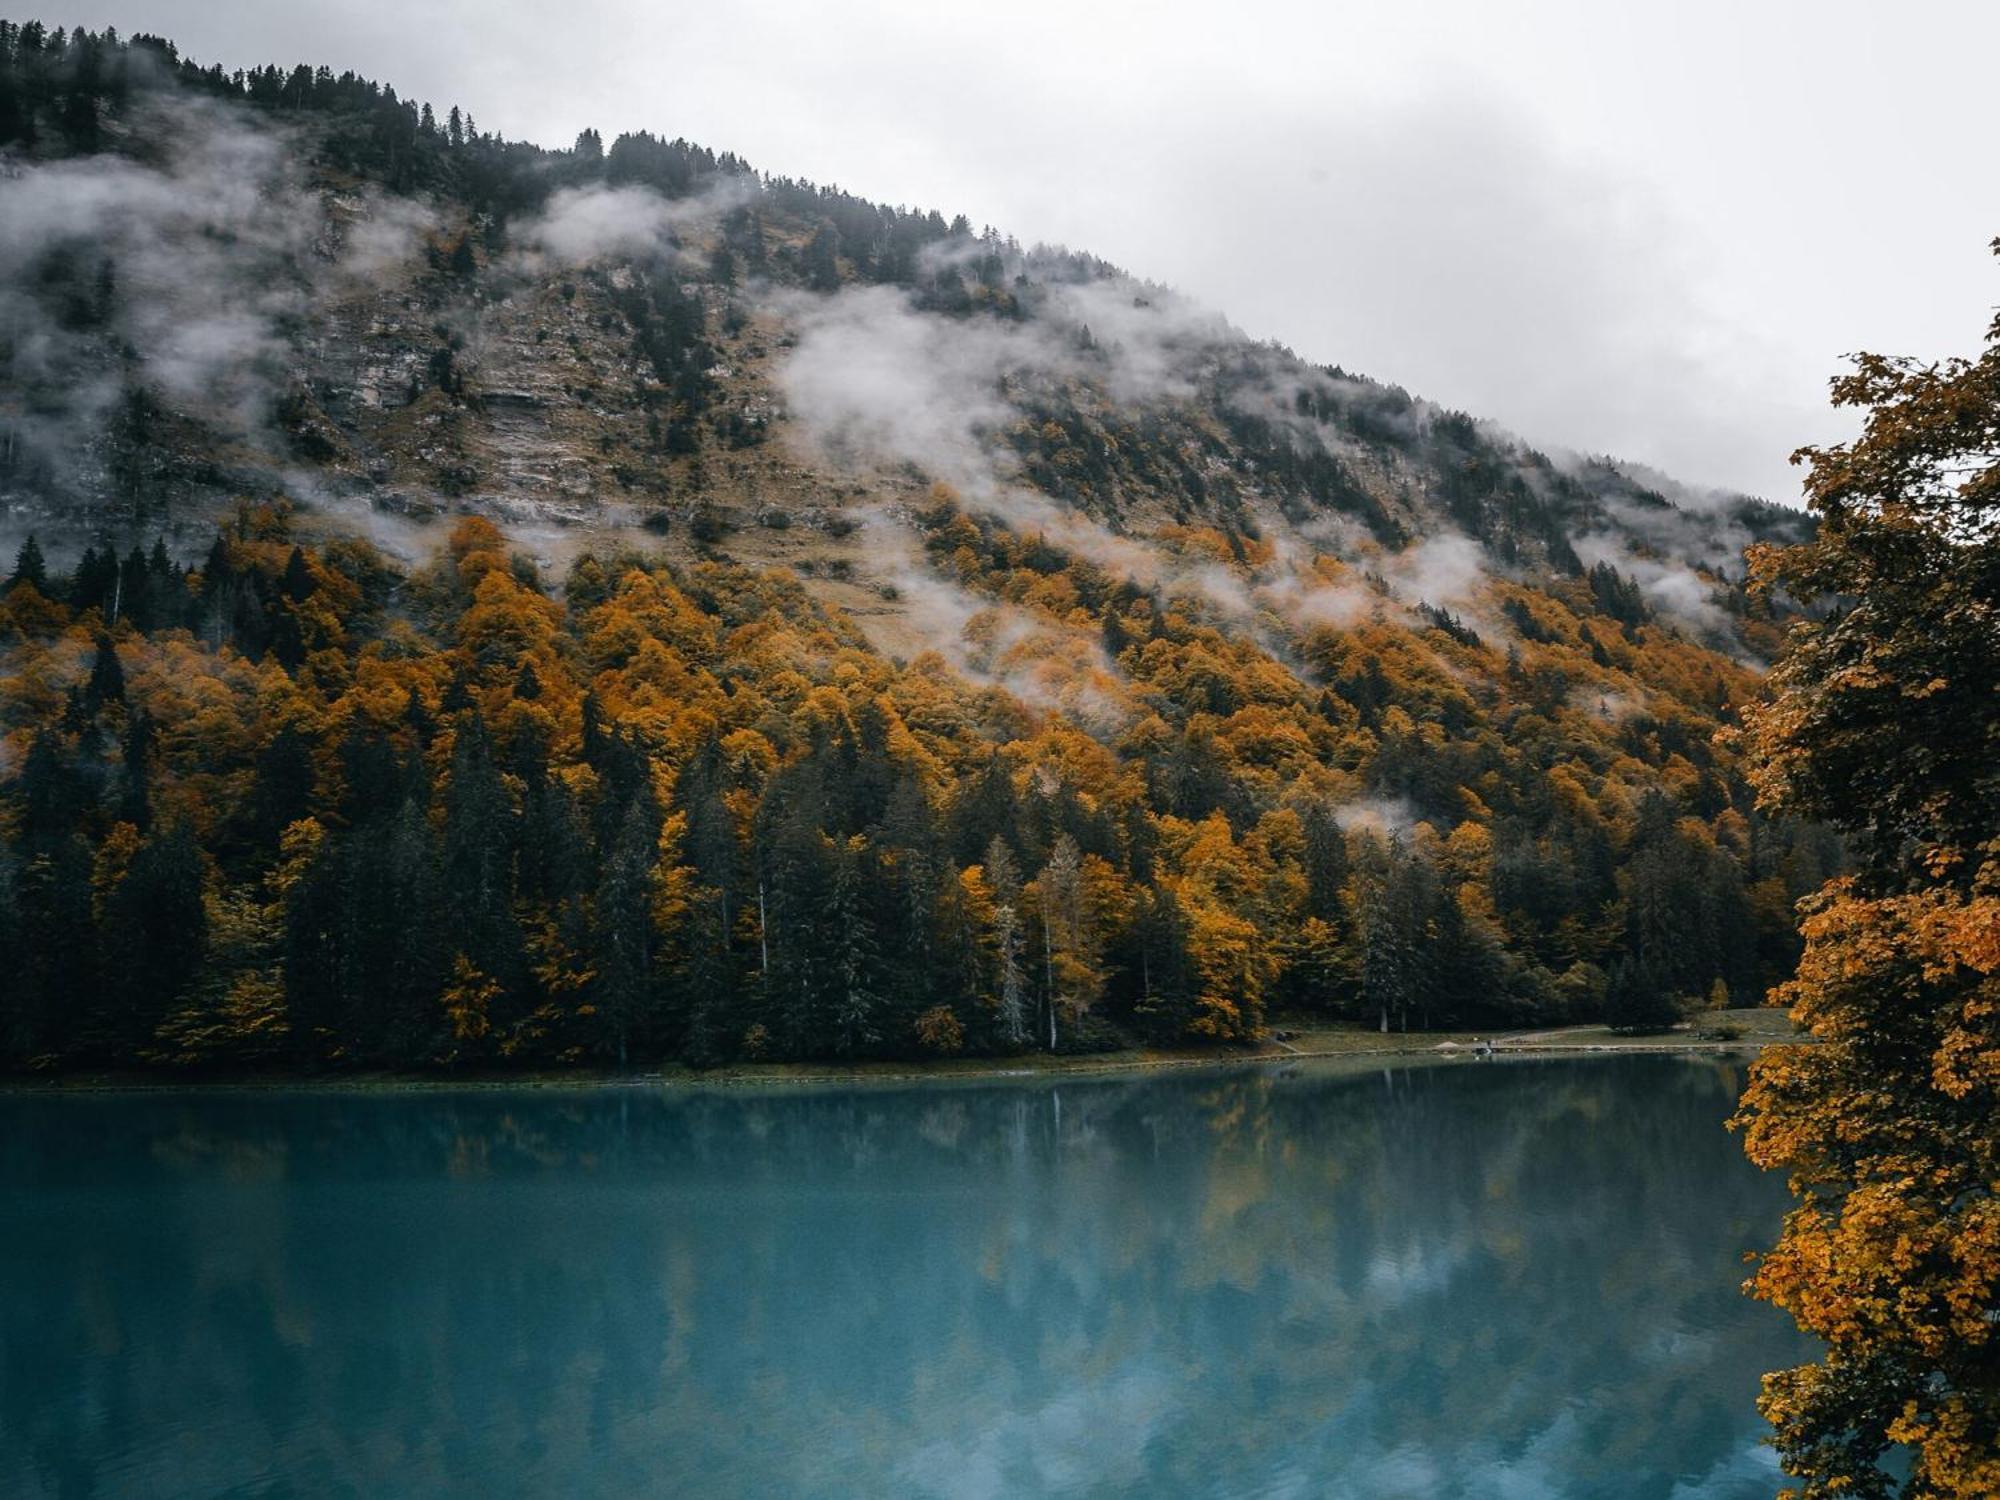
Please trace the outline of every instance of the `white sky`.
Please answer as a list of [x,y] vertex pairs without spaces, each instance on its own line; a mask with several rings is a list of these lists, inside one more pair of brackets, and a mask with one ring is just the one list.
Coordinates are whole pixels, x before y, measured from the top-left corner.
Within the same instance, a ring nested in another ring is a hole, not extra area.
[[1934,356],[1974,352],[2000,288],[1987,243],[2000,229],[1988,70],[2000,52],[2000,5],[1936,0],[1637,4],[1603,0],[1381,0],[1368,7],[1275,0],[949,4],[931,0],[392,0],[49,0],[43,20],[164,33],[205,63],[321,62],[393,83],[403,95],[466,106],[484,129],[561,146],[583,126],[677,135],[744,155],[755,165],[1087,250],[1210,302],[1250,332],[1496,420],[1539,442],[1637,458],[1684,478],[1795,498],[1789,450],[1848,430],[1823,400],[1842,353],[1861,348]]

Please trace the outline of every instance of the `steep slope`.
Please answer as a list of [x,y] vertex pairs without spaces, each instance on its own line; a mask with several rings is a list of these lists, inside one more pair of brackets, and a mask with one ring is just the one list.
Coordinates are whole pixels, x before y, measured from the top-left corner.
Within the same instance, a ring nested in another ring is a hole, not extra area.
[[[1273,1002],[1409,1024],[1645,1013],[1760,986],[1790,955],[1789,903],[1836,855],[1815,833],[1760,823],[1717,737],[1782,639],[1781,621],[1741,590],[1743,546],[1800,534],[1795,513],[1588,459],[1550,457],[1465,416],[1243,337],[1220,319],[1097,261],[753,172],[735,159],[641,135],[554,152],[503,143],[349,75],[199,70],[158,41],[0,31],[1,508],[24,547],[0,613],[15,933],[94,922],[135,956],[176,923],[204,929],[158,998],[66,970],[17,977],[11,1055],[228,1056],[262,1049],[341,1059],[858,1053],[1254,1034]],[[202,903],[174,908],[166,871],[196,871]],[[78,986],[108,995],[101,1015],[63,1014]]]

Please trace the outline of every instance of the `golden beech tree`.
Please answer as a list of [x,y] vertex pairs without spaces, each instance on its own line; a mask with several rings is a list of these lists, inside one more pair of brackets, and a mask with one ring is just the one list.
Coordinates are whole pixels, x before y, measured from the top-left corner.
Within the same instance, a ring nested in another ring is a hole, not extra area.
[[[1748,716],[1753,775],[1765,807],[1826,819],[1851,837],[1857,868],[1803,904],[1805,951],[1795,977],[1778,991],[1814,1043],[1771,1050],[1757,1063],[1739,1118],[1752,1159],[1790,1172],[1797,1203],[1752,1286],[1826,1344],[1822,1360],[1767,1376],[1762,1404],[1800,1497],[1893,1495],[1989,1500],[2000,1491],[2000,752],[2000,320],[1980,358],[1930,365],[1866,355],[1834,387],[1835,403],[1866,410],[1865,432],[1851,444],[1803,452],[1819,533],[1810,543],[1755,559],[1761,584],[1830,603],[1826,617],[1796,626],[1770,701]],[[1882,1466],[1893,1444],[1904,1448],[1905,1478]]]

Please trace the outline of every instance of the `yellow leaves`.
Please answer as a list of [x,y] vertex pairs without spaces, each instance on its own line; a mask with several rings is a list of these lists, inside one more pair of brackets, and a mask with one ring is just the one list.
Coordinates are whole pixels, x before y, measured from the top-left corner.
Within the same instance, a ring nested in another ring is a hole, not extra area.
[[1676,831],[1679,837],[1693,847],[1708,850],[1714,848],[1715,840],[1712,825],[1702,819],[1690,816],[1676,819]]
[[1060,721],[1051,721],[1016,747],[1039,777],[1046,776],[1048,789],[1065,785],[1078,793],[1087,806],[1123,803],[1143,794],[1132,767],[1121,764],[1119,757],[1099,741]]
[[984,933],[990,928],[995,912],[995,903],[991,886],[981,865],[971,865],[960,872],[959,883],[965,905],[967,920],[978,931]]
[[317,819],[311,817],[290,823],[280,835],[279,860],[269,880],[273,895],[281,897],[289,892],[318,856],[326,836],[324,828]]
[[132,823],[120,821],[113,826],[98,849],[92,876],[93,896],[98,915],[102,920],[104,904],[124,877],[132,859],[139,849],[143,841],[138,829]]
[[1170,818],[1161,820],[1161,861],[1170,872],[1162,878],[1179,900],[1189,928],[1188,946],[1200,983],[1192,1029],[1198,1035],[1218,1039],[1248,1039],[1261,1028],[1263,998],[1281,959],[1255,919],[1265,871],[1234,839],[1227,820],[1218,813],[1195,823]]
[[1264,991],[1276,974],[1277,957],[1254,923],[1205,898],[1199,890],[1183,886],[1179,891],[1189,928],[1189,948],[1200,984],[1191,1030],[1197,1035],[1224,1040],[1248,1040],[1260,1029]]
[[1931,1082],[1942,1093],[1955,1099],[1965,1099],[1978,1092],[2000,1099],[2000,983],[1989,979],[1968,996],[1944,1028],[1933,1056]]
[[468,515],[455,524],[447,542],[449,557],[462,569],[505,565],[506,544],[505,537],[491,521],[482,516]]
[[1295,705],[1281,712],[1263,704],[1253,704],[1229,716],[1218,729],[1217,742],[1238,766],[1281,771],[1315,759],[1315,745],[1303,725],[1303,710]]
[[655,931],[664,935],[674,934],[684,926],[696,883],[694,871],[681,862],[681,852],[687,829],[687,815],[677,810],[663,821],[657,847],[650,912]]
[[[1851,1391],[1832,1392],[1838,1426],[1879,1421],[1892,1439],[1915,1446],[1917,1464],[1941,1496],[1986,1496],[1996,1476],[1990,1431],[1981,1432],[1955,1373],[1979,1362],[1996,1331],[1991,1315],[2000,1303],[2000,1148],[1992,1124],[2000,1090],[2000,897],[1941,885],[1869,898],[1852,878],[1837,880],[1801,904],[1806,947],[1795,979],[1779,990],[1819,1045],[1770,1049],[1757,1061],[1740,1116],[1752,1160],[1791,1170],[1796,1190],[1818,1193],[1789,1215],[1780,1244],[1759,1264],[1755,1293],[1783,1308],[1830,1346],[1830,1360],[1857,1368],[1880,1356],[1937,1375],[1932,1396],[1873,1413],[1857,1408]],[[1763,1408],[1784,1435],[1816,1424],[1828,1366],[1788,1371],[1768,1383]]]
[[594,1009],[586,1004],[574,1004],[597,976],[597,971],[590,966],[586,956],[571,949],[559,936],[554,923],[544,922],[530,937],[530,966],[540,990],[554,1002],[572,1002],[578,1015],[592,1014]]
[[284,980],[275,968],[242,969],[229,977],[216,1004],[191,1004],[163,1020],[156,1035],[159,1059],[175,1066],[196,1067],[221,1061],[246,1062],[262,1061],[276,1053],[288,1039],[289,1027]]
[[1184,899],[1199,899],[1230,907],[1248,898],[1254,887],[1254,873],[1234,838],[1227,819],[1218,811],[1194,824],[1171,818],[1161,820],[1162,856],[1178,874]]
[[916,1017],[913,1029],[919,1048],[935,1056],[950,1056],[963,1050],[966,1038],[964,1026],[950,1006],[940,1004],[925,1011]]
[[1490,876],[1493,850],[1492,836],[1488,829],[1480,823],[1468,821],[1458,825],[1444,841],[1439,860],[1440,868],[1457,881],[1475,884],[1483,891]]
[[482,575],[474,590],[472,605],[459,617],[456,639],[482,671],[513,670],[524,657],[551,668],[558,659],[557,637],[563,620],[560,605],[521,585],[505,569],[495,569]]
[[1932,844],[1922,849],[1918,857],[1920,865],[1932,880],[1943,880],[1964,863],[1966,856],[1964,850],[1948,845]]
[[454,953],[449,979],[440,997],[443,1010],[453,1039],[461,1045],[485,1039],[491,1028],[490,1005],[503,994],[503,988],[495,979],[484,973],[462,952]]
[[635,568],[622,574],[611,599],[587,614],[582,622],[584,654],[592,670],[599,673],[621,669],[650,641],[664,647],[685,664],[711,660],[717,648],[717,625],[670,583]]
[[[1700,785],[1700,771],[1683,756],[1677,753],[1669,756],[1657,774],[1659,783],[1678,801],[1686,802],[1692,799]],[[1703,828],[1701,837],[1706,841],[1707,831]]]
[[1953,1500],[1988,1500],[2000,1492],[2000,1453],[1995,1450],[1990,1414],[1967,1397],[1955,1395],[1938,1402],[1927,1413],[1916,1401],[1907,1402],[1900,1417],[1887,1431],[1892,1440],[1918,1448],[1920,1473],[1931,1493]]
[[29,583],[24,582],[0,594],[0,642],[10,635],[34,639],[44,639],[54,636],[68,624],[70,616],[67,607],[48,598]]
[[720,744],[725,772],[735,785],[747,791],[758,791],[778,765],[778,754],[767,738],[753,730],[739,728],[722,737]]
[[1755,1282],[1758,1294],[1791,1312],[1805,1328],[1840,1349],[1901,1344],[1928,1361],[1955,1357],[1989,1341],[1993,1331],[1985,1316],[2000,1276],[2000,1230],[1983,1204],[1961,1217],[1910,1177],[1860,1184],[1836,1208],[1813,1203],[1790,1214],[1782,1243],[1762,1260]]

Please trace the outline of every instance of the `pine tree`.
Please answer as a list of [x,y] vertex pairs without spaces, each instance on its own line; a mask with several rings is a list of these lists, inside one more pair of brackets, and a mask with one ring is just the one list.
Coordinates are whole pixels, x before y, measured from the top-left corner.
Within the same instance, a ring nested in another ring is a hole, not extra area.
[[143,833],[151,827],[152,815],[149,781],[157,736],[153,720],[142,708],[129,713],[122,749],[119,797],[116,813],[118,820],[129,823]]
[[1027,981],[1023,964],[1025,938],[1021,916],[1022,887],[1013,857],[1005,840],[996,834],[986,848],[985,875],[992,893],[994,910],[992,938],[996,968],[997,1027],[1004,1045],[1017,1051],[1027,1044],[1029,1027]]
[[100,635],[97,639],[92,667],[85,689],[85,704],[91,711],[108,704],[123,704],[125,697],[125,681],[122,666],[115,647],[108,636]]
[[1419,982],[1421,923],[1413,861],[1396,842],[1389,845],[1385,870],[1371,882],[1363,906],[1361,925],[1361,987],[1363,1000],[1384,1033],[1390,1031],[1392,1016],[1400,1029],[1407,1029],[1409,1009],[1417,993]]
[[1145,893],[1140,907],[1137,938],[1140,966],[1140,992],[1134,1011],[1153,1040],[1166,1044],[1186,1038],[1194,1018],[1200,985],[1189,948],[1189,925],[1178,899],[1171,889],[1157,884]]
[[816,291],[829,292],[838,290],[841,282],[838,260],[839,250],[839,234],[830,222],[822,224],[809,241],[803,252],[803,271],[808,285]]
[[592,950],[597,959],[593,997],[607,1045],[621,1069],[627,1065],[633,1040],[649,1038],[655,998],[655,948],[651,910],[653,875],[660,834],[659,814],[646,796],[631,798],[618,835],[606,858],[593,905],[594,915]]
[[1059,1045],[1059,1012],[1066,1012],[1073,1026],[1091,1006],[1102,982],[1097,935],[1085,906],[1082,850],[1067,832],[1057,836],[1037,884],[1044,946],[1048,1042],[1051,1052]]
[[7,585],[10,591],[25,584],[44,594],[48,593],[48,578],[44,555],[35,537],[31,532],[16,553],[13,570]]
[[159,1023],[189,997],[204,955],[207,921],[203,897],[204,867],[195,837],[185,824],[179,824],[141,845],[107,901],[104,918],[104,990],[109,1012],[100,1031],[99,1045],[106,1057],[130,1059],[151,1051]]
[[1306,885],[1305,916],[1327,923],[1337,936],[1343,931],[1345,923],[1345,887],[1349,871],[1349,865],[1345,834],[1327,806],[1317,801],[1308,805],[1301,819],[1303,835],[1303,862]]
[[512,863],[517,840],[516,813],[492,756],[490,738],[483,719],[475,710],[460,720],[445,797],[443,865],[445,912],[450,941],[481,973],[493,977],[512,1000],[521,998],[524,975],[521,932],[512,911]]
[[697,887],[690,900],[687,927],[687,957],[679,979],[686,1027],[681,1053],[692,1067],[711,1067],[726,1059],[742,1036],[732,1030],[732,1002],[738,988],[734,953],[722,918],[720,893],[712,888]]
[[835,940],[835,980],[831,1021],[832,1050],[843,1058],[864,1055],[880,1038],[879,954],[864,892],[864,856],[855,839],[839,851],[834,864],[829,921]]

